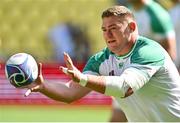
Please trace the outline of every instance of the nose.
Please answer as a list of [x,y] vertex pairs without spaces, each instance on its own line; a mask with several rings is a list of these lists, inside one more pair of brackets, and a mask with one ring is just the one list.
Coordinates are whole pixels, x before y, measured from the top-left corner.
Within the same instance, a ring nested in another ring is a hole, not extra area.
[[111,31],[107,30],[104,35],[106,35],[104,36],[108,39],[113,37],[113,35]]

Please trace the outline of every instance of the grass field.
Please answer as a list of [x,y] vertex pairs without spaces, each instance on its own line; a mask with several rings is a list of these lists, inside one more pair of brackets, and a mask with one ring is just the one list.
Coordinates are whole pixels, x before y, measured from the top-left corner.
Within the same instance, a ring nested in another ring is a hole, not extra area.
[[70,105],[66,106],[42,105],[27,105],[0,105],[0,122],[107,122],[110,116],[110,106],[72,106]]

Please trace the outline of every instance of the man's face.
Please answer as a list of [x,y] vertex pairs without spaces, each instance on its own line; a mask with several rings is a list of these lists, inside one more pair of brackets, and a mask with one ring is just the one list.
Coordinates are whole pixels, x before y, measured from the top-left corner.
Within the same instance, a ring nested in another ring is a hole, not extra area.
[[119,19],[119,18],[115,16],[111,16],[109,17],[105,17],[101,20],[103,21],[102,24],[102,29],[104,38],[109,49],[110,50],[117,55],[124,55],[125,52],[126,54],[127,49],[125,48],[129,45],[128,42],[130,33],[127,20],[123,19]]

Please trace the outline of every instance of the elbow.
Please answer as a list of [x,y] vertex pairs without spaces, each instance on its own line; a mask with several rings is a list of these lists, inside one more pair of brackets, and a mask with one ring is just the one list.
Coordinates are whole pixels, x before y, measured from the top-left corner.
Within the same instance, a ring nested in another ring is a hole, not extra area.
[[55,100],[59,102],[64,102],[62,103],[70,104],[76,100],[70,99],[61,99],[63,98],[59,99],[54,99],[53,97],[53,100]]
[[74,102],[76,100],[72,99],[68,99],[68,100],[63,101],[68,104],[70,104]]
[[126,92],[124,97],[122,98],[125,98],[133,94],[133,92],[132,88],[129,88]]
[[73,95],[72,98],[67,98],[64,100],[62,101],[68,104],[70,104],[76,101],[78,99],[74,98],[73,99]]
[[50,98],[59,102],[61,102],[69,104],[75,101],[76,99],[72,97],[67,97],[69,96],[65,97],[50,97]]
[[120,89],[117,88],[112,90],[108,89],[110,90],[106,90],[105,94],[111,96],[123,98],[125,98],[133,94],[133,91],[131,87],[130,86],[126,92],[125,92]]

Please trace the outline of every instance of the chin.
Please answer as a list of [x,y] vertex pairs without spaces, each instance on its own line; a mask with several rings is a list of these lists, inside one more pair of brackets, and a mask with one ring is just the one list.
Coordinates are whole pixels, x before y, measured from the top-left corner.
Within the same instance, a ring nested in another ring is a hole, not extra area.
[[114,54],[116,54],[116,51],[111,49],[108,49]]
[[120,55],[120,50],[114,49],[109,49],[111,52],[118,56],[119,53]]

